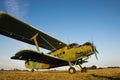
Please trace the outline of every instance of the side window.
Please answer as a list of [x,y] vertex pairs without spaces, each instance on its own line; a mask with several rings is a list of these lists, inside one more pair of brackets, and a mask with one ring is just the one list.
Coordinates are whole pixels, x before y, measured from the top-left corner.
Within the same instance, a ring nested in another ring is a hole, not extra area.
[[62,53],[65,54],[65,52]]
[[62,52],[53,56],[58,57],[65,54],[64,50],[63,52]]

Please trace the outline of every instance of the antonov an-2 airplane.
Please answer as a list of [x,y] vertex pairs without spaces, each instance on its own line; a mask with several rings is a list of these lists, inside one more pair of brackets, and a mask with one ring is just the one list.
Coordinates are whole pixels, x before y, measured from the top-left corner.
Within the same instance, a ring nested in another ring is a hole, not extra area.
[[[84,68],[82,68],[81,64],[86,63],[88,58],[93,54],[97,55],[96,54],[96,52],[99,52],[96,50],[96,46],[94,46],[94,44],[90,42],[87,42],[81,45],[75,44],[77,43],[67,44],[56,39],[43,32],[38,30],[34,28],[30,25],[26,24],[26,23],[21,21],[14,17],[4,12],[0,12],[0,34],[7,36],[11,38],[13,38],[17,40],[25,42],[29,44],[35,45],[37,50],[38,51],[28,50],[23,50],[19,51],[14,55],[16,56],[12,56],[11,59],[22,60],[26,61],[25,62],[25,66],[26,68],[30,68],[33,72],[35,68],[36,69],[48,69],[63,66],[70,66],[69,70],[67,71],[70,73],[75,73],[76,71],[74,67],[72,66],[76,65],[79,65],[81,71],[86,71],[86,69]],[[45,53],[40,52],[40,48],[38,47],[41,47],[45,49],[49,50],[51,51],[47,54],[43,54]],[[97,59],[97,56],[96,57]]]

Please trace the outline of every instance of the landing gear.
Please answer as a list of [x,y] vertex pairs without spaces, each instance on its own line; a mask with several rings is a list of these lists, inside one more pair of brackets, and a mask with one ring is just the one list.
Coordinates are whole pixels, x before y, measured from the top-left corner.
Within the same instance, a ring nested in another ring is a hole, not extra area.
[[82,68],[81,72],[87,72],[87,68],[85,67],[83,68]]
[[76,71],[74,67],[70,67],[68,71],[68,72],[72,74],[75,73],[76,73]]
[[69,62],[70,67],[68,71],[68,72],[72,74],[75,73],[76,73],[76,71],[74,67],[71,66],[73,66],[71,62],[69,60],[68,64]]
[[34,69],[32,69],[31,72],[34,72]]
[[[81,66],[82,62],[78,61],[75,63],[75,65],[79,65],[79,68],[81,72],[87,72],[87,68],[85,67],[83,67]],[[72,67],[73,65],[70,61],[68,62],[70,67],[68,71],[68,72],[72,74],[76,73],[76,71],[74,67]]]
[[81,69],[81,72],[87,72],[87,68],[85,67],[83,68],[79,62],[78,64]]

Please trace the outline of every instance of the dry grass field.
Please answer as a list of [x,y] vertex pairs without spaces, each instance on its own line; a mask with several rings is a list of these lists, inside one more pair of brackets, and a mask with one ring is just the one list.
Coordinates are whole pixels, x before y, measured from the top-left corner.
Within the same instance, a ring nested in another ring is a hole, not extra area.
[[92,70],[88,70],[87,73],[82,73],[78,71],[76,74],[70,74],[66,71],[38,71],[34,72],[24,71],[1,71],[0,74],[0,80],[120,80],[120,68],[117,69],[117,68],[113,69],[100,69]]

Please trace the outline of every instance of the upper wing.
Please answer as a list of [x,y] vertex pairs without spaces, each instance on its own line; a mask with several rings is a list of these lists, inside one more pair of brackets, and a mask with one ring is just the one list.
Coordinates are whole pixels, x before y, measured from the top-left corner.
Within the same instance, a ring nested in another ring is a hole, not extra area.
[[11,16],[6,13],[2,12],[0,12],[0,34],[2,34],[9,37],[25,42],[30,44],[34,45],[33,39],[32,41],[31,38],[37,34],[38,34],[37,38],[36,38],[38,42],[38,45],[43,48],[50,50],[54,50],[62,47],[66,45],[66,44],[48,35],[43,32],[38,30],[27,24],[19,20],[14,17]]
[[68,62],[64,60],[60,59],[47,55],[34,51],[30,50],[21,50],[23,51],[19,51],[19,52],[15,54],[16,55],[10,58],[12,59],[23,60],[28,61],[26,60],[33,61],[43,63],[49,64],[50,66],[50,68],[62,66],[64,66],[68,65]]

